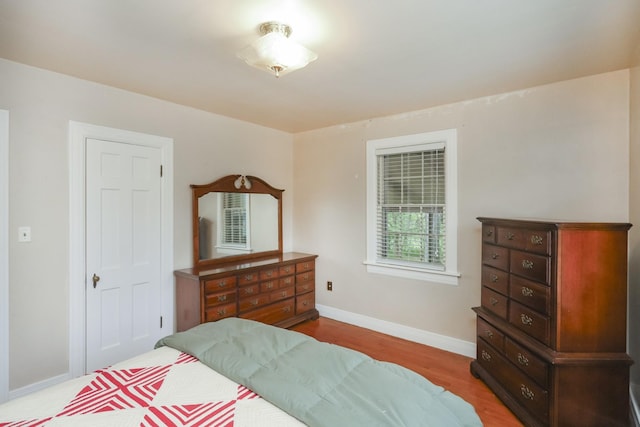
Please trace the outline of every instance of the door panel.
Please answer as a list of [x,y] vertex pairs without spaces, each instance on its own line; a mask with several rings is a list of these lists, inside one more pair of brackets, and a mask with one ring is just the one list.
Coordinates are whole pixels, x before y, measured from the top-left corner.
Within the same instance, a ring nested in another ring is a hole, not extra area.
[[[86,146],[86,212],[87,242],[86,343],[87,347],[86,364],[87,373],[152,349],[161,332],[160,326],[161,306],[161,249],[160,150],[152,147],[92,139],[88,139]],[[92,279],[94,274],[99,277],[94,286]]]

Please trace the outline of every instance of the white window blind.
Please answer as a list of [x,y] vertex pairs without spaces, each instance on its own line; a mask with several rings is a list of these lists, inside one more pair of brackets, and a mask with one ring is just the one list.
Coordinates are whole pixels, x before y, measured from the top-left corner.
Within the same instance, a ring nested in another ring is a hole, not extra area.
[[441,143],[429,150],[378,155],[377,245],[376,252],[378,260],[393,260],[410,264],[427,264],[432,268],[445,270],[446,243],[445,169],[445,148]]
[[242,193],[224,193],[223,200],[223,222],[222,243],[225,245],[231,245],[246,246],[247,242],[247,195]]

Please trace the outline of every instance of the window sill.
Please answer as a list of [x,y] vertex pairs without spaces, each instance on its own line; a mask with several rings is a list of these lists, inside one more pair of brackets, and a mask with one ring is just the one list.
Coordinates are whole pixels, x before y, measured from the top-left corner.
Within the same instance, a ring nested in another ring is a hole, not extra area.
[[368,273],[379,274],[437,283],[457,286],[459,282],[460,273],[456,272],[445,271],[429,270],[412,267],[378,263],[371,261],[364,261]]

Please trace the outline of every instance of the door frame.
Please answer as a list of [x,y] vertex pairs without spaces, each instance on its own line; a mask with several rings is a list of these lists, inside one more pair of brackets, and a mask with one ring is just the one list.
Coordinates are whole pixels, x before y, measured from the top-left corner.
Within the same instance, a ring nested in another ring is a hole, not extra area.
[[9,397],[9,303],[9,198],[9,111],[5,110],[0,110],[0,235],[7,237],[0,240],[0,361],[0,403],[7,401]]
[[169,138],[73,121],[69,121],[69,264],[69,373],[73,378],[85,374],[86,358],[86,264],[85,169],[86,165],[85,152],[87,139],[98,139],[159,148],[161,152],[161,163],[163,167],[163,178],[161,182],[161,298],[163,322],[163,328],[169,334],[174,332],[173,244],[173,139]]

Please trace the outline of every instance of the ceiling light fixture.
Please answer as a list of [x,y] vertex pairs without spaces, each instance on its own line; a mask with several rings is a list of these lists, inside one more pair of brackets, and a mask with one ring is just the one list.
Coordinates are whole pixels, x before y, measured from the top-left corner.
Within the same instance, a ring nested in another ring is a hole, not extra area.
[[278,77],[287,73],[303,67],[317,58],[318,55],[288,38],[292,31],[290,26],[277,22],[267,22],[260,25],[260,29],[261,37],[251,44],[246,47],[237,54],[239,58],[243,59],[248,65],[273,73]]

